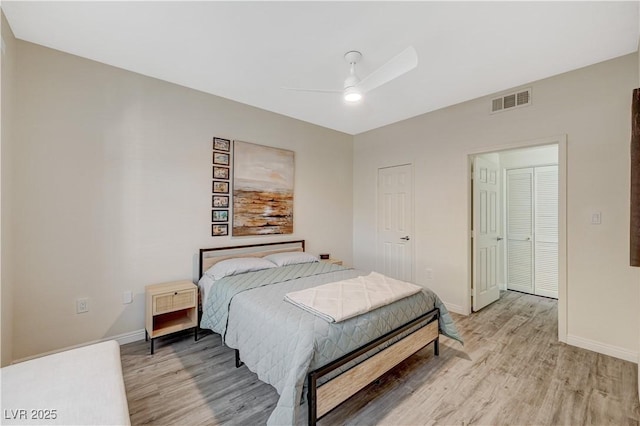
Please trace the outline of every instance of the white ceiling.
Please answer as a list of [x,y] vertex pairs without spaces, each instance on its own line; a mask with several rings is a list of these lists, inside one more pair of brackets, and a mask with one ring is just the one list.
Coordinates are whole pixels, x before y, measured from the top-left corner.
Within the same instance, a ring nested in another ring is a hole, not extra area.
[[[17,38],[67,52],[351,134],[356,134],[417,115],[637,51],[639,32],[639,1],[621,2],[205,2],[57,2],[3,1],[2,7]],[[346,104],[339,94],[292,92],[281,87],[340,88],[349,70],[342,55],[349,50],[360,50],[364,56],[357,73],[363,77],[411,44],[418,52],[418,68],[371,92],[357,105]]]

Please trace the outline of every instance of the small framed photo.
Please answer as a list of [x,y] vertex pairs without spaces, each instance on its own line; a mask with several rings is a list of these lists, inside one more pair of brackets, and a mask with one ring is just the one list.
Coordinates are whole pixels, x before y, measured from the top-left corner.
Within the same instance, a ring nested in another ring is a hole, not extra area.
[[230,158],[229,154],[225,153],[213,152],[213,164],[219,165],[223,165],[228,166],[230,163]]
[[228,224],[212,224],[212,236],[227,236],[228,234]]
[[230,175],[229,172],[229,168],[227,167],[214,166],[213,169],[213,178],[216,179],[224,179],[228,180]]
[[216,150],[230,152],[230,140],[214,137],[213,140],[213,149]]
[[228,218],[229,218],[228,214],[228,210],[212,210],[212,222],[228,222]]
[[215,208],[228,208],[229,206],[229,196],[225,196],[213,195],[212,198],[212,207]]
[[213,183],[212,193],[223,193],[228,194],[229,192],[229,182],[219,181],[214,180]]

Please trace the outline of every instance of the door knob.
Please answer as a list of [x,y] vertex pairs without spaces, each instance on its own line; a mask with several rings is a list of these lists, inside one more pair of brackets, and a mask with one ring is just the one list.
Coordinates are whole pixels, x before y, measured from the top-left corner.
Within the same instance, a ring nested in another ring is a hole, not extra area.
[[503,240],[503,238],[501,237],[497,237],[496,240],[499,241]]
[[408,236],[403,237],[399,238],[402,240],[409,241],[410,239],[410,237]]

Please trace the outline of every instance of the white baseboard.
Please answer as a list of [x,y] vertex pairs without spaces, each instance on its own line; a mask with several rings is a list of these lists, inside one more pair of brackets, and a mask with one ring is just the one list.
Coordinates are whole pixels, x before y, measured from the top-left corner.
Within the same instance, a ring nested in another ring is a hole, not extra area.
[[139,330],[135,331],[118,335],[104,340],[115,340],[121,345],[122,345],[145,339],[145,332],[144,328]]
[[121,345],[145,339],[145,329],[135,331],[105,338],[88,342],[67,347],[58,349],[12,361],[11,364],[14,364],[49,355],[86,346],[111,340],[116,340]]
[[570,345],[593,351],[602,354],[610,356],[635,363],[638,363],[638,353],[627,349],[614,346],[572,335],[567,335],[566,343]]
[[456,313],[462,315],[468,315],[468,314],[462,306],[455,304],[444,302],[443,303],[448,311]]

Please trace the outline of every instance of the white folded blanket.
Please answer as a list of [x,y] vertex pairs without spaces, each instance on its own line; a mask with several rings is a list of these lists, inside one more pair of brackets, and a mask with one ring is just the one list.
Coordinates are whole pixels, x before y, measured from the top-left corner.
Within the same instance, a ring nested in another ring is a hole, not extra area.
[[368,275],[331,283],[299,291],[286,293],[285,300],[322,318],[329,322],[340,322],[386,305],[419,292],[422,288],[416,285],[388,277],[378,273],[373,272]]

